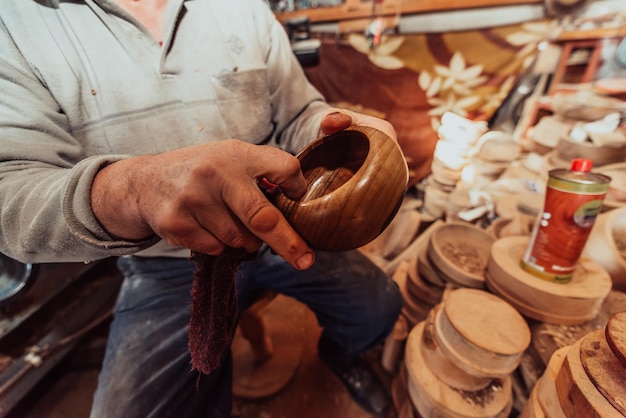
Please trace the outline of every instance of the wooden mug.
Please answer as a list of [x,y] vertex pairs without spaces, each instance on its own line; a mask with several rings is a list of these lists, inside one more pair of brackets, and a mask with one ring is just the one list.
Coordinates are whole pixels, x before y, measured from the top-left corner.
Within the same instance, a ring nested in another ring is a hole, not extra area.
[[297,155],[307,183],[307,192],[300,200],[293,200],[281,193],[275,199],[274,203],[292,226],[307,242],[312,248],[325,251],[343,251],[357,248],[370,242],[386,228],[401,206],[408,182],[408,166],[398,143],[384,133],[371,127],[351,126],[345,130],[319,138],[304,149]]

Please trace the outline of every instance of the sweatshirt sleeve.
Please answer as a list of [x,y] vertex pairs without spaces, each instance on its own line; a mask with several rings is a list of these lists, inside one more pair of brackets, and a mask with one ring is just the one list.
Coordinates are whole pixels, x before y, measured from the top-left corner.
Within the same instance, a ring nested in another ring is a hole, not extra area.
[[116,255],[130,254],[150,246],[157,241],[157,237],[141,242],[122,242],[113,240],[101,227],[92,212],[89,200],[91,182],[100,168],[125,156],[112,156],[84,158],[82,148],[70,133],[67,119],[54,99],[23,58],[0,19],[0,252],[23,262],[39,263],[46,262],[90,261]]
[[321,94],[309,81],[294,53],[289,39],[285,29],[266,6],[268,27],[267,34],[267,69],[273,109],[276,126],[276,134],[274,139],[278,146],[294,154],[300,151],[319,136],[320,125],[322,117],[329,107]]

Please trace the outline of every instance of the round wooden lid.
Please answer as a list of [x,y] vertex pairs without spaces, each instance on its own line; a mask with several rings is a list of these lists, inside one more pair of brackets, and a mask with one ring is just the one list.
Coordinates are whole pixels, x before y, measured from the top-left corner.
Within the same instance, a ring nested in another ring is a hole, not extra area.
[[514,307],[497,296],[485,291],[467,288],[460,288],[446,294],[444,298],[444,310],[448,319],[455,329],[465,338],[472,343],[491,352],[510,355],[522,353],[530,344],[531,336],[530,330],[525,320]]
[[581,362],[587,374],[596,387],[613,406],[626,417],[626,385],[623,383],[626,375],[626,368],[616,358],[609,347],[603,330],[597,330],[588,334],[583,338],[580,349]]
[[622,365],[626,367],[626,311],[615,314],[611,317],[608,322],[605,330],[605,334],[607,342],[614,355]]
[[476,391],[484,389],[491,381],[493,377],[479,377],[467,372],[461,368],[453,357],[446,355],[440,344],[440,340],[437,336],[434,321],[435,313],[442,305],[438,305],[432,309],[425,323],[423,334],[423,338],[421,342],[421,353],[426,363],[435,376],[443,382],[453,388],[466,391]]

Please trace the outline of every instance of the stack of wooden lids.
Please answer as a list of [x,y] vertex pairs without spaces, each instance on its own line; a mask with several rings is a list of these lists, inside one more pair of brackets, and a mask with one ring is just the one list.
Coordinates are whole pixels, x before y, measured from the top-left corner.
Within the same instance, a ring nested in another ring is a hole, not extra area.
[[488,289],[508,302],[524,315],[533,319],[544,322],[567,325],[579,325],[594,319],[598,313],[604,300],[611,290],[612,282],[610,275],[600,264],[591,259],[585,258],[580,259],[570,282],[565,284],[553,282],[539,278],[525,271],[519,266],[529,241],[529,237],[519,236],[498,238],[492,246],[486,273],[486,281]]
[[589,333],[596,330],[605,328],[610,318],[617,313],[622,312],[626,306],[626,293],[615,290],[611,290],[605,299],[598,315],[592,320],[583,324],[573,326],[534,321],[529,323],[531,331],[531,344],[524,354],[518,370],[520,375],[523,379],[526,394],[531,391],[544,372],[553,354],[561,348],[570,346]]
[[393,280],[398,284],[403,297],[403,303],[402,314],[407,320],[411,328],[427,317],[430,311],[441,299],[444,288],[431,285],[424,281],[418,273],[416,259],[409,261],[403,261],[397,269],[393,276]]
[[435,222],[420,234],[411,250],[411,254],[399,263],[392,276],[393,280],[398,284],[403,296],[404,304],[402,313],[408,321],[410,328],[425,319],[431,309],[441,301],[446,282],[436,273],[429,260],[424,262],[423,258],[426,254],[428,244],[434,232],[446,223],[440,222]]
[[529,400],[520,417],[526,418],[543,417],[557,418],[574,417],[596,417],[617,418],[626,416],[626,386],[624,382],[626,374],[626,312],[621,312],[612,317],[605,328],[590,332],[571,346],[563,347],[554,352],[546,370],[533,389]]
[[419,323],[410,331],[405,348],[405,361],[407,385],[409,396],[416,410],[421,416],[480,417],[509,417],[513,403],[511,374],[517,366],[524,351],[530,343],[530,331],[523,317],[510,305],[496,296],[483,290],[469,288],[447,289],[441,303],[432,309],[427,319]]
[[484,230],[470,223],[458,222],[444,224],[432,232],[426,254],[439,279],[457,286],[481,289],[485,289],[485,272],[489,258],[491,246],[495,240],[493,236]]

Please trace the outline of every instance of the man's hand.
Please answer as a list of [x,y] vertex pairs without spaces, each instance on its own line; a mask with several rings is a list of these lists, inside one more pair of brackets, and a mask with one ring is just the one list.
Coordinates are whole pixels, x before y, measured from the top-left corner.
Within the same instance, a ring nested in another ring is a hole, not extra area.
[[332,108],[327,111],[321,123],[321,130],[323,134],[331,134],[342,130],[352,125],[361,126],[366,126],[377,129],[397,141],[396,131],[390,123],[382,119],[367,115],[358,113],[343,109]]
[[220,255],[226,247],[245,248],[249,253],[257,250],[264,241],[288,262],[298,269],[306,269],[314,263],[314,253],[301,237],[296,233],[276,207],[271,204],[260,189],[257,182],[264,178],[277,185],[290,199],[299,199],[306,191],[306,184],[297,158],[276,148],[254,145],[235,140],[227,140],[174,150],[160,154],[125,159],[106,167],[97,174],[92,189],[92,206],[97,219],[110,234],[118,239],[137,240],[156,234],[172,245],[185,247],[195,251],[213,255]]

